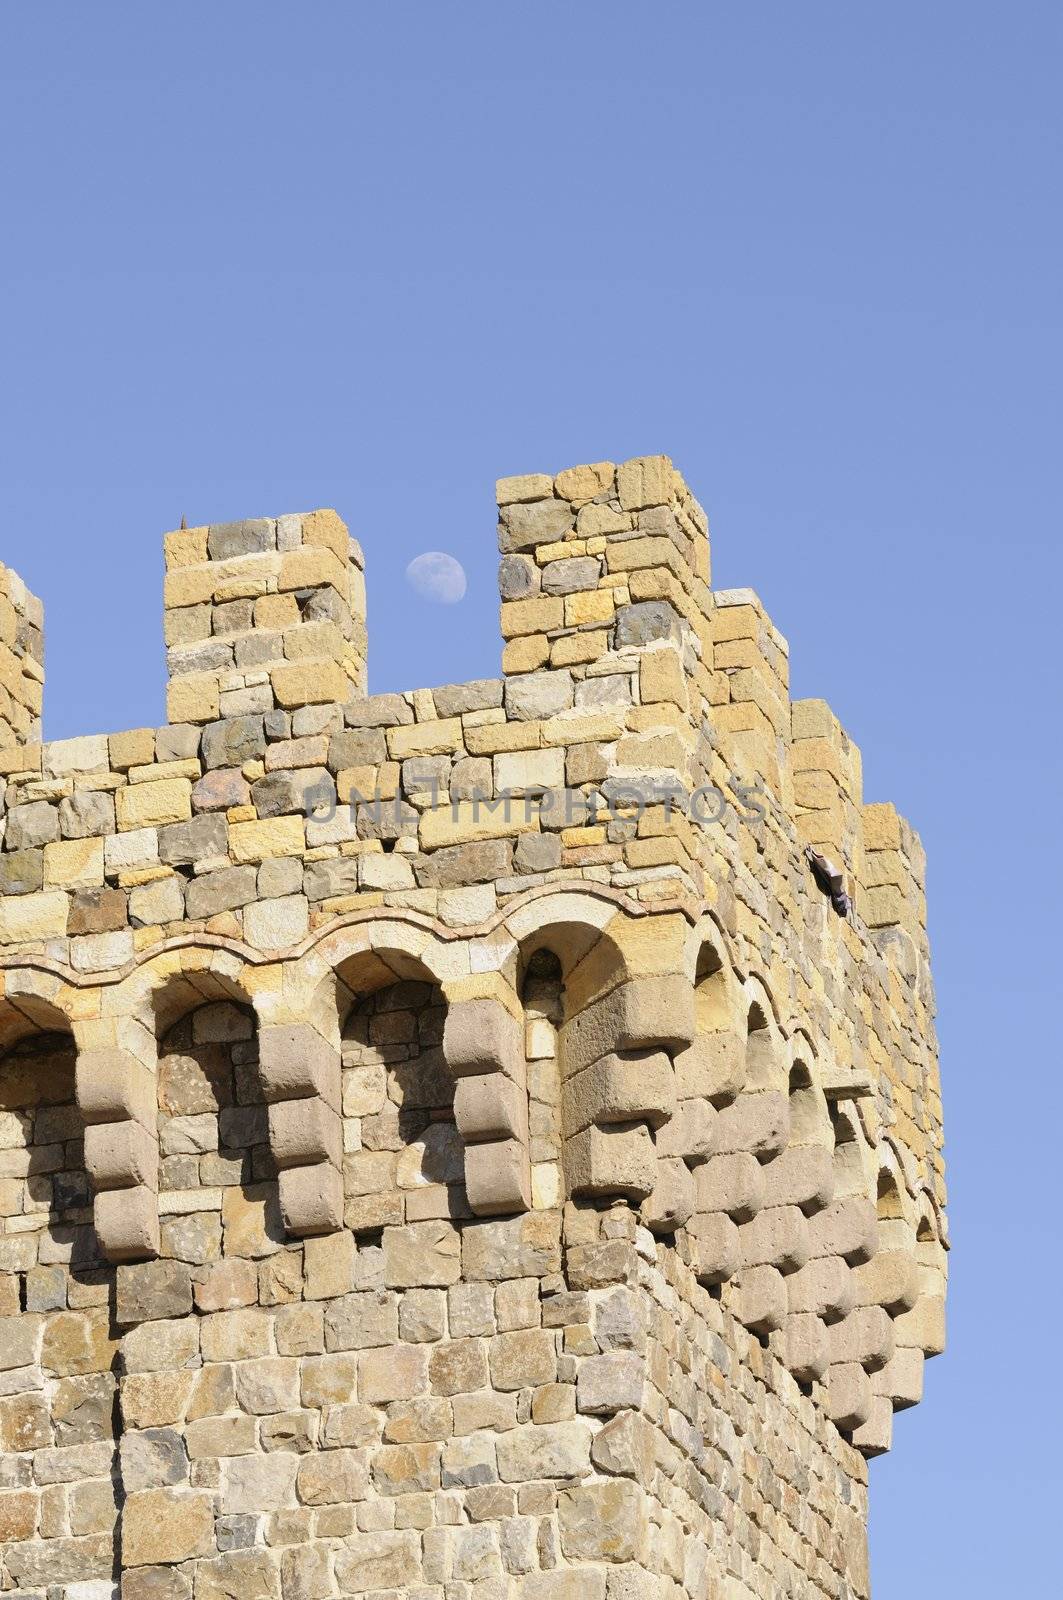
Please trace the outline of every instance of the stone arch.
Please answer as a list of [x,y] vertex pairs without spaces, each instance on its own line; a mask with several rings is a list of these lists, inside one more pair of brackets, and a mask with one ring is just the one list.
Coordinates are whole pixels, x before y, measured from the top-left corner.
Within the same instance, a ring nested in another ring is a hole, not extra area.
[[195,1269],[229,1257],[262,1260],[280,1250],[284,1242],[270,1114],[260,1064],[258,1020],[249,986],[232,971],[206,964],[185,967],[161,976],[150,992],[156,1032],[156,1079],[159,1176],[160,1255]]
[[[548,950],[553,962],[556,1040],[546,1040],[548,1018],[528,1018],[530,1037],[554,1045],[552,1084],[559,1093],[560,1119],[552,1105],[535,1102],[544,1142],[534,1153],[551,1156],[560,1136],[565,1193],[583,1202],[596,1205],[619,1197],[644,1204],[643,1219],[665,1231],[689,1215],[689,1203],[678,1220],[661,1192],[663,1147],[659,1150],[656,1135],[672,1120],[676,1107],[674,1055],[694,1036],[693,990],[684,972],[681,927],[674,917],[638,917],[616,910],[609,920],[576,921],[572,914],[574,896],[565,896],[567,916],[550,918],[542,915],[520,945],[521,982]],[[555,1164],[541,1177],[547,1193],[559,1190]],[[546,1071],[536,1074],[541,1086]]]
[[[0,1005],[0,1335],[5,1367],[0,1404],[0,1434],[6,1461],[5,1486],[21,1492],[5,1495],[4,1537],[0,1544],[0,1586],[14,1593],[84,1583],[110,1585],[117,1558],[115,1396],[114,1275],[101,1260],[94,1229],[84,1155],[85,1123],[77,1098],[76,1049],[66,995],[57,980],[9,969],[2,979]],[[62,1537],[65,1525],[49,1515],[34,1463],[69,1445],[77,1447],[78,1481],[68,1490],[71,1517],[92,1517],[92,1537],[77,1541]]]
[[379,947],[349,954],[335,971],[341,1058],[341,1103],[343,1123],[344,1224],[363,1238],[388,1227],[467,1216],[463,1141],[455,1120],[455,1080],[443,1047],[448,1000],[438,978],[421,958],[401,949]]
[[84,1163],[85,1122],[76,1095],[76,1046],[69,1018],[57,1004],[29,988],[23,989],[10,973],[0,1003],[0,1215],[4,1220],[4,1238],[0,1258],[0,1268],[20,1278],[20,1302],[26,1303],[27,1275],[40,1265],[95,1265],[98,1259],[89,1219],[90,1197]]

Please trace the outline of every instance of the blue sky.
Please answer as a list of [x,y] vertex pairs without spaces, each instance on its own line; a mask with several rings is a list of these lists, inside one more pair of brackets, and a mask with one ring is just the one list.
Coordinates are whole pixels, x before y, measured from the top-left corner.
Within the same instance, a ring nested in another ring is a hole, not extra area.
[[[930,1366],[924,1405],[897,1419],[894,1453],[871,1467],[875,1600],[1042,1592],[1060,1491],[1056,1154],[1034,1132],[1060,1127],[1059,1040],[1046,1020],[1058,941],[1061,246],[1061,12],[1049,3],[791,4],[195,4],[6,5],[0,15],[0,553],[46,601],[48,737],[162,721],[161,532],[175,525],[335,505],[367,550],[371,687],[404,688],[498,672],[493,478],[666,450],[709,510],[717,585],[754,585],[791,645],[794,693],[826,696],[864,751],[866,798],[895,800],[926,842],[950,1162],[953,1265],[949,1354]],[[469,573],[461,604],[432,607],[403,583],[405,564],[425,549],[454,553]]]

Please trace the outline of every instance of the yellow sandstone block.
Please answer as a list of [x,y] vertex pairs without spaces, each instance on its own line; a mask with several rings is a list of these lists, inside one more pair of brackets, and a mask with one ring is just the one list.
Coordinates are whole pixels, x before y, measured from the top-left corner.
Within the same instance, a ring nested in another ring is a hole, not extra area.
[[658,768],[673,771],[680,771],[685,769],[690,753],[688,744],[678,733],[661,733],[657,734],[642,734],[621,739],[617,746],[617,763],[625,767]]
[[345,568],[350,560],[350,536],[347,526],[332,508],[323,508],[310,513],[303,518],[302,537],[304,547],[323,547],[330,551]]
[[542,744],[547,747],[592,742],[607,742],[618,737],[623,728],[622,716],[623,708],[612,710],[606,709],[581,715],[552,718],[542,725]]
[[722,705],[716,708],[713,719],[718,731],[724,733],[754,731],[771,738],[773,734],[772,726],[762,710],[752,700],[738,703]]
[[496,479],[496,503],[502,505],[551,498],[553,494],[553,478],[548,474],[524,474]]
[[571,627],[597,623],[608,623],[614,618],[616,602],[614,590],[608,589],[596,589],[587,591],[577,592],[564,597],[564,625]]
[[502,669],[504,674],[513,674],[535,670],[547,662],[550,654],[550,642],[542,635],[514,638],[504,646],[502,658]]
[[628,867],[635,868],[668,865],[688,866],[690,857],[675,837],[660,836],[654,838],[636,839],[628,842],[624,848],[624,857]]
[[886,850],[896,850],[900,848],[901,840],[900,816],[891,803],[871,803],[862,807],[864,848],[869,851]]
[[199,565],[167,571],[164,580],[164,606],[168,609],[200,604],[211,600],[220,575],[218,563],[204,563]]
[[276,818],[234,823],[230,826],[230,854],[237,864],[257,863],[270,858],[301,855],[304,844],[304,820],[298,816],[285,816]]
[[578,505],[594,499],[598,495],[613,489],[616,468],[612,462],[599,462],[566,469],[558,474],[554,482],[555,491],[560,497]]
[[206,722],[218,719],[220,707],[220,695],[218,679],[212,674],[190,674],[171,679],[167,686],[166,708],[168,721],[173,724]]
[[563,625],[564,608],[561,597],[537,597],[532,599],[504,602],[501,607],[501,630],[504,638],[551,631]]
[[678,653],[670,648],[642,652],[639,662],[639,681],[640,699],[644,705],[666,702],[685,710],[689,703],[687,682]]
[[164,535],[163,543],[165,563],[167,570],[190,566],[207,561],[208,526],[200,526],[171,531]]
[[282,637],[285,657],[289,660],[322,660],[341,661],[344,655],[345,643],[342,633],[335,623],[328,621],[304,622],[287,630]]
[[462,726],[460,716],[424,723],[415,723],[387,729],[387,744],[389,755],[400,760],[409,756],[447,753],[462,748]]
[[540,831],[538,804],[533,800],[518,799],[507,802],[500,801],[492,809],[485,803],[464,802],[427,811],[421,817],[419,828],[420,843],[424,849],[432,849],[453,844],[474,842]]
[[670,729],[677,731],[689,728],[689,720],[686,714],[670,702],[659,702],[632,707],[628,713],[627,723],[629,731],[642,733]]
[[610,545],[606,553],[607,565],[610,572],[624,572],[638,568],[669,568],[679,573],[684,565],[676,547],[669,538],[662,536],[651,536],[621,541]]
[[277,586],[280,592],[331,585],[341,594],[347,593],[347,565],[328,548],[305,547],[283,554],[280,559]]
[[14,896],[4,896],[0,901],[0,940],[11,943],[52,938],[64,935],[66,931],[68,898],[62,890]]
[[181,778],[171,778],[158,781],[128,785],[115,792],[117,825],[120,831],[191,819],[191,781]]
[[57,841],[44,847],[44,887],[85,888],[102,886],[104,879],[104,846],[102,838],[83,838]]
[[506,752],[540,748],[543,726],[538,720],[517,723],[491,724],[468,728],[465,732],[465,744],[470,755],[486,756]]
[[337,775],[337,793],[341,802],[348,805],[353,793],[370,800],[378,791],[382,798],[393,799],[397,791],[400,769],[398,762],[386,762],[379,765],[361,765],[341,770]]
[[609,635],[603,629],[564,636],[556,640],[551,648],[550,660],[552,665],[558,667],[585,663],[595,660],[609,650]]
[[180,760],[130,767],[127,777],[130,784],[158,781],[164,779],[185,777],[195,781],[200,777],[201,769],[197,758],[188,758]]
[[126,770],[135,765],[149,764],[153,761],[155,746],[155,730],[150,728],[140,728],[110,735],[108,740],[109,760],[113,769]]
[[571,539],[535,547],[533,552],[536,563],[540,566],[544,566],[556,560],[580,556],[586,553],[586,542],[578,539]]
[[560,836],[562,845],[567,848],[574,848],[587,845],[594,845],[607,842],[607,831],[604,826],[595,826],[573,827],[562,830]]
[[617,472],[619,502],[624,510],[633,510],[670,503],[673,489],[673,471],[671,459],[663,454],[633,459],[621,464]]
[[714,664],[718,669],[735,668],[753,668],[759,665],[762,659],[761,653],[755,640],[750,637],[726,641],[717,641],[714,648]]
[[712,614],[712,634],[716,643],[744,638],[756,639],[765,622],[763,615],[755,607],[748,605],[720,606]]
[[256,628],[280,631],[299,624],[300,616],[298,603],[293,593],[267,594],[256,599],[254,607],[254,623]]
[[[793,741],[810,738],[833,738],[840,732],[840,725],[826,702],[821,699],[803,699],[792,702],[791,715],[791,726]],[[725,665],[722,661],[717,660],[717,665]]]
[[348,679],[341,665],[335,661],[313,661],[280,662],[270,667],[270,678],[275,697],[282,707],[291,708],[314,704],[344,703],[348,693]]

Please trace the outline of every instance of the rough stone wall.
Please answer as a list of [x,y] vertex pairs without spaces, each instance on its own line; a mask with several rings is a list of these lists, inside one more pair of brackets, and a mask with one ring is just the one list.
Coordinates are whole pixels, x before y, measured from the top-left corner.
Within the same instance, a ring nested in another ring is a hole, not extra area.
[[40,739],[44,673],[43,658],[43,608],[39,599],[31,594],[16,573],[0,564],[0,745]]
[[[4,788],[0,915],[0,1588],[58,1600],[290,1600],[369,1593],[383,1600],[727,1600],[866,1596],[866,1460],[890,1445],[893,1414],[921,1398],[924,1360],[943,1349],[945,1246],[940,1112],[919,839],[889,805],[863,805],[859,753],[823,701],[789,702],[786,644],[751,591],[711,592],[704,513],[664,456],[500,481],[503,678],[366,698],[362,556],[333,512],[182,530],[166,537],[167,726],[42,744],[11,716],[0,744]],[[812,880],[805,843],[843,865],[854,912],[839,920]]]

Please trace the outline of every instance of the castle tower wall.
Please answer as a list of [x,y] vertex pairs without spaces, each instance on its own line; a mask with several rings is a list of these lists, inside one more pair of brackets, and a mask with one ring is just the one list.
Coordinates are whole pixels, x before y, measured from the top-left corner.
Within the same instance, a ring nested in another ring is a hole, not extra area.
[[[181,530],[166,536],[167,725],[42,744],[7,737],[0,892],[0,1588],[85,1600],[314,1600],[362,1594],[383,1600],[743,1600],[867,1594],[867,1462],[894,1444],[894,1416],[922,1399],[925,1363],[943,1350],[946,1259],[941,1114],[919,838],[889,804],[863,804],[858,751],[823,701],[789,703],[787,644],[751,590],[711,591],[704,515],[665,456],[499,481],[503,677],[367,697],[360,557],[334,512]],[[837,917],[804,859],[807,842],[841,865],[854,908]]]

